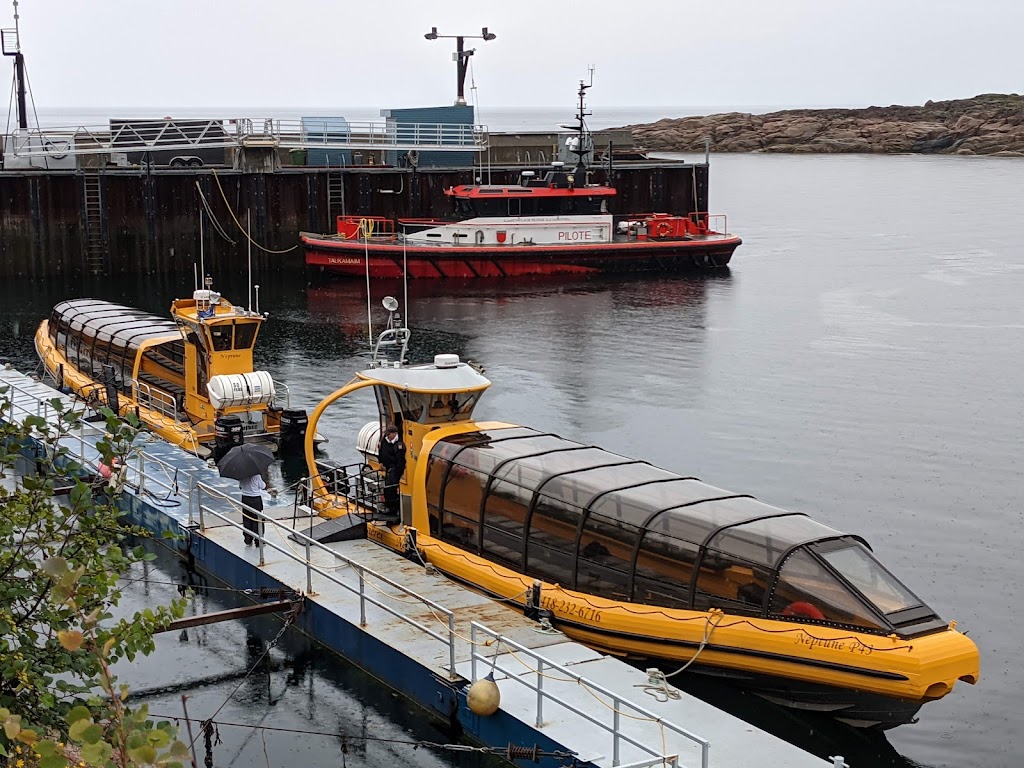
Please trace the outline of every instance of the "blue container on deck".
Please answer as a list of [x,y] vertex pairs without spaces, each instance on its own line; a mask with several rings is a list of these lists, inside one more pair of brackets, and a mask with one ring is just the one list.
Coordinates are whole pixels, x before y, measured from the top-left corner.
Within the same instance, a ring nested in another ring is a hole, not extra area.
[[307,145],[306,166],[345,166],[352,165],[352,150],[333,147],[316,148],[315,144],[325,144],[347,142],[351,139],[350,125],[345,118],[336,116],[323,116],[319,117],[301,117],[302,138]]

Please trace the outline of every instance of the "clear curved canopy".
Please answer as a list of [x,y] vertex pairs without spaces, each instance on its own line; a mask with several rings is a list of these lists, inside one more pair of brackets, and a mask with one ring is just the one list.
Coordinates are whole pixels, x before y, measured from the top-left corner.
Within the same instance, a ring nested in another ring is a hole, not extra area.
[[879,633],[938,617],[876,561],[863,541],[795,513],[639,461],[528,428],[518,427],[458,435],[435,442],[428,460],[427,497],[432,533],[500,564],[562,586],[626,602],[702,610],[716,606],[733,613],[849,625]]

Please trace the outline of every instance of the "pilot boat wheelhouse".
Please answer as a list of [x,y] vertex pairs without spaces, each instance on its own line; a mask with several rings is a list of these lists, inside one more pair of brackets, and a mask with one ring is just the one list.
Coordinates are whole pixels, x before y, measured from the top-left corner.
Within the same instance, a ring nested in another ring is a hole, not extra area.
[[608,184],[592,184],[585,159],[593,153],[593,140],[584,123],[584,97],[587,87],[581,83],[577,135],[569,138],[566,148],[578,158],[573,169],[555,161],[540,179],[531,171],[524,171],[517,184],[475,184],[455,186],[446,191],[454,206],[450,220],[393,220],[375,216],[338,216],[335,235],[300,234],[306,253],[306,263],[332,273],[351,276],[442,278],[498,277],[519,275],[679,269],[683,267],[712,268],[725,267],[742,240],[727,231],[726,217],[696,210],[683,214],[659,213],[613,213],[616,189]]
[[959,679],[974,684],[980,671],[976,645],[946,622],[877,561],[864,540],[820,524],[802,513],[790,512],[658,467],[544,432],[505,423],[474,421],[472,410],[490,381],[454,356],[441,355],[429,366],[385,364],[359,372],[354,380],[322,402],[310,417],[311,428],[328,405],[360,388],[374,389],[380,417],[361,431],[358,445],[371,462],[382,424],[395,422],[403,432],[408,464],[401,486],[407,510],[398,525],[365,519],[369,510],[322,480],[307,439],[314,505],[324,517],[350,516],[368,524],[371,539],[429,562],[445,574],[521,606],[533,616],[548,610],[554,625],[570,636],[609,653],[662,664],[667,672],[692,662],[691,669],[725,677],[784,704],[823,711],[856,726],[889,727],[908,722],[925,702],[946,696]]
[[260,314],[233,305],[212,290],[197,290],[192,298],[173,301],[170,320],[111,302],[92,299],[77,299],[59,303],[39,327],[34,343],[47,372],[62,386],[94,404],[108,406],[120,413],[136,413],[140,421],[169,442],[203,456],[222,452],[246,440],[284,441],[288,445],[300,445],[306,425],[305,412],[287,409],[287,388],[264,371],[254,371],[252,352],[263,318]]

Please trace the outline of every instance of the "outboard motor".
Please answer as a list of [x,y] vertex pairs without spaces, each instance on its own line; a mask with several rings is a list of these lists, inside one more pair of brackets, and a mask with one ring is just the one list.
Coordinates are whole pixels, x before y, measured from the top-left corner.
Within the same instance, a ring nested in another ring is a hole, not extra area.
[[280,421],[280,446],[283,454],[294,455],[303,453],[308,423],[308,417],[306,411],[302,409],[286,409],[281,412]]
[[244,442],[244,434],[242,420],[237,414],[219,416],[215,420],[215,439],[214,458],[217,462],[233,447],[240,445]]
[[119,391],[113,366],[105,363],[102,367],[103,384],[105,385],[105,390],[107,405],[115,414],[119,414]]

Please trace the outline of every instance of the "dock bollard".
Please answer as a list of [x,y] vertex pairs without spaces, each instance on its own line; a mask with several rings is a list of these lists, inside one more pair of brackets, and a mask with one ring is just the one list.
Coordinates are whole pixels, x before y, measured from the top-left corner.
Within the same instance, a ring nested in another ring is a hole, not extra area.
[[844,757],[840,755],[836,755],[829,758],[833,763],[833,768],[850,768],[850,766],[845,762]]

